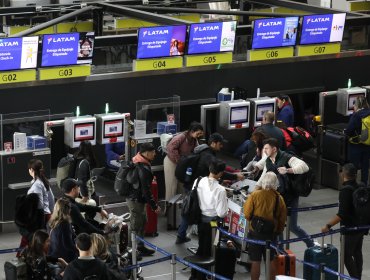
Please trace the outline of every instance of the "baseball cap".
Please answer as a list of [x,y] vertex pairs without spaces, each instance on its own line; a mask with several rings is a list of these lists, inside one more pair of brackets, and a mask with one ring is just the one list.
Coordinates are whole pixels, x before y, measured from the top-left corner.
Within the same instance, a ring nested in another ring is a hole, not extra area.
[[62,183],[62,188],[64,192],[65,193],[69,193],[74,187],[82,185],[81,184],[81,182],[76,180],[72,178],[69,178],[65,179]]
[[220,142],[224,143],[227,142],[221,134],[216,132],[216,133],[211,134],[209,138],[209,142],[208,140],[209,143],[216,142]]

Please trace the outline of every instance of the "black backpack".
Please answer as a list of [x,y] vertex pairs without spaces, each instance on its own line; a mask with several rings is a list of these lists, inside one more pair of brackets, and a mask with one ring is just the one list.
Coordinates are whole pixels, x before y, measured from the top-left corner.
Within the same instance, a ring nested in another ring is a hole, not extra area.
[[300,174],[290,174],[289,177],[291,186],[294,192],[300,196],[305,197],[309,196],[313,188],[315,177],[314,173],[311,167],[309,166],[308,165],[309,169],[306,173]]
[[192,168],[193,172],[192,176],[191,181],[194,181],[196,175],[195,172],[197,168],[200,158],[200,153],[193,153],[189,155],[182,157],[179,161],[176,166],[175,172],[175,176],[181,183],[185,183],[185,178],[186,172],[188,168]]
[[198,224],[200,223],[201,219],[201,208],[200,210],[198,195],[197,190],[199,183],[202,178],[203,177],[198,177],[196,184],[192,190],[190,190],[183,201],[183,207],[181,213],[182,216],[186,218],[189,225]]
[[59,162],[58,163],[56,173],[57,186],[60,188],[63,181],[68,178],[76,178],[76,162],[77,162],[75,158],[70,156],[66,156],[66,157],[61,158]]
[[360,183],[356,190],[353,186],[348,186],[353,190],[352,197],[355,212],[354,215],[355,221],[354,221],[357,226],[365,225],[369,225],[370,223],[370,187],[365,186],[364,184]]
[[129,196],[132,192],[134,188],[133,184],[137,183],[139,179],[138,178],[137,165],[132,162],[122,162],[122,163],[116,175],[114,184],[114,188],[117,193],[118,194],[125,197]]

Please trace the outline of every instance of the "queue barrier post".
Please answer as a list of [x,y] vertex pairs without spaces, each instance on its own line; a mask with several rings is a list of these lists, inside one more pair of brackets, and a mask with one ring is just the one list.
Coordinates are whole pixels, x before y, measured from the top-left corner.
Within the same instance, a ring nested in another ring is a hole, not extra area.
[[171,265],[172,269],[171,280],[176,280],[176,262],[177,264],[176,259],[176,254],[172,254],[171,257]]
[[[285,236],[285,240],[289,240],[290,238],[290,229],[291,217],[291,213],[292,212],[288,211],[287,219],[286,228]],[[285,248],[287,251],[290,247],[290,243],[286,243],[285,246]]]
[[[136,265],[137,263],[137,245],[136,234],[133,230],[131,233],[132,251],[132,265]],[[137,278],[137,269],[133,269],[132,272],[132,279],[136,280]]]
[[266,242],[266,253],[265,270],[265,278],[266,280],[270,280],[270,273],[271,273],[270,269],[270,265],[271,259],[270,261],[271,242],[272,241],[268,240]]
[[320,268],[319,267],[320,271],[320,280],[325,280],[325,273],[324,269],[325,263],[321,263],[319,266]]
[[[345,231],[344,226],[341,227],[340,238],[340,264],[339,269],[340,274],[344,274],[344,263],[345,245],[345,241],[344,229]],[[343,279],[341,276],[340,279]]]

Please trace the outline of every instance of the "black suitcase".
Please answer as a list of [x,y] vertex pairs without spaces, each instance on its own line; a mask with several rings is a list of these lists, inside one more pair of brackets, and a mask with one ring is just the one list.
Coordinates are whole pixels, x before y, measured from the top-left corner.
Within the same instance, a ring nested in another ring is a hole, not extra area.
[[346,137],[342,131],[340,130],[328,130],[324,133],[323,137],[322,148],[322,158],[325,159],[343,164],[346,162],[347,145],[347,141]]
[[16,258],[9,261],[6,261],[4,264],[5,279],[8,280],[27,280],[27,268],[26,263]]
[[229,279],[233,279],[235,272],[235,266],[237,258],[237,251],[235,247],[228,247],[226,241],[222,240],[221,240],[217,246],[216,248],[215,259],[215,273],[225,277]]

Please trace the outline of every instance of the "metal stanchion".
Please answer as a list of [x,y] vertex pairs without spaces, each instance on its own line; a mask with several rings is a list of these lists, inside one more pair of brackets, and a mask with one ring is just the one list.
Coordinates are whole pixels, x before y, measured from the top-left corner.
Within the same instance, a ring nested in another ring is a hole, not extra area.
[[265,270],[265,278],[266,280],[270,280],[270,272],[271,274],[270,267],[270,261],[271,263],[270,256],[270,252],[271,248],[270,245],[271,241],[269,240],[267,240],[266,243],[266,253]]
[[[132,251],[132,265],[136,265],[137,263],[137,247],[136,234],[133,230],[131,233]],[[132,270],[132,279],[135,280],[137,279],[137,270],[136,268]]]
[[171,257],[171,263],[172,271],[171,280],[176,280],[176,254],[172,254]]
[[[342,274],[344,274],[344,262],[345,246],[345,242],[344,227],[341,227],[340,238],[340,268],[339,272]],[[343,279],[342,277],[339,279]]]
[[[286,227],[285,240],[289,240],[290,238],[290,229],[291,217],[291,213],[289,210],[288,213]],[[290,243],[286,243],[285,245],[285,249],[288,250],[290,247]]]
[[320,280],[325,280],[325,273],[324,269],[325,263],[321,263],[320,266]]

